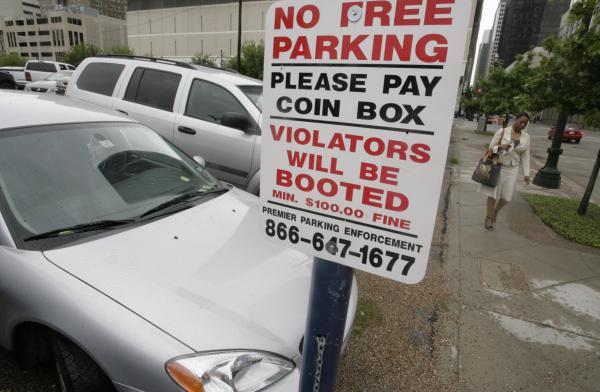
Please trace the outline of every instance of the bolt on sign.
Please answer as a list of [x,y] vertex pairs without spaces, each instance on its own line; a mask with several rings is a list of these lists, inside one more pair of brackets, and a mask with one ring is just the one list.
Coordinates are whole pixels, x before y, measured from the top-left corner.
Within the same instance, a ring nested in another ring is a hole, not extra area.
[[262,228],[270,239],[318,257],[405,283],[419,283],[425,275],[445,166],[455,103],[467,38],[471,1],[457,0],[374,0],[370,1],[284,0],[274,3],[267,14],[266,27],[261,180]]

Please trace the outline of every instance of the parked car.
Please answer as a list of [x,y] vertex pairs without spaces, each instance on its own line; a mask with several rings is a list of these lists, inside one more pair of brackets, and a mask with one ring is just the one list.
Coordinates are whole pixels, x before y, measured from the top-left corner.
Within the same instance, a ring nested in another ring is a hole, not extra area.
[[25,91],[39,92],[46,93],[64,93],[69,80],[73,73],[73,71],[62,71],[51,75],[45,79],[40,81],[30,83],[25,87]]
[[3,66],[5,67],[0,67],[0,72],[3,72],[8,73],[12,75],[19,89],[23,89],[26,84],[28,83],[25,78],[25,68],[23,67],[11,66]]
[[[153,391],[160,392],[203,391],[298,391],[298,367],[310,288],[311,261],[306,255],[266,241],[257,226],[261,214],[257,197],[217,181],[205,168],[144,125],[111,113],[91,111],[90,106],[59,96],[4,92],[0,96],[0,212],[0,346],[14,351],[22,363],[32,366],[46,359],[54,361],[61,392]],[[358,297],[354,280],[345,335],[349,334]]]
[[127,115],[153,129],[191,155],[201,155],[206,159],[207,167],[219,178],[234,184],[256,195],[259,191],[260,171],[262,82],[230,71],[186,64],[160,59],[118,56],[88,58],[80,64],[70,80],[66,94],[77,99],[96,104]]
[[[582,131],[573,127],[566,127],[563,134],[563,142],[569,142],[573,141],[578,144],[579,144],[584,135]],[[548,132],[548,139],[554,139],[556,131],[555,127],[552,127]]]
[[0,89],[17,89],[17,85],[12,75],[8,73],[0,71]]
[[34,82],[38,81],[43,80],[55,73],[62,71],[71,71],[75,70],[75,67],[69,64],[65,63],[50,61],[45,61],[31,60],[26,63],[25,68],[25,78],[27,82]]

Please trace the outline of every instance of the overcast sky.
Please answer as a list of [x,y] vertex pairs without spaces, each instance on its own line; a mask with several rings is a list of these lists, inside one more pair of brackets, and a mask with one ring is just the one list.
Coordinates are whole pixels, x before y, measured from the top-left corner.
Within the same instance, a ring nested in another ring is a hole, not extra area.
[[[475,70],[477,66],[477,62],[479,51],[479,44],[482,42],[484,30],[490,30],[493,26],[495,14],[500,0],[485,0],[484,3],[482,12],[481,19],[479,34],[477,44],[476,53],[474,61],[473,70]],[[472,79],[474,76],[474,71],[473,73]]]

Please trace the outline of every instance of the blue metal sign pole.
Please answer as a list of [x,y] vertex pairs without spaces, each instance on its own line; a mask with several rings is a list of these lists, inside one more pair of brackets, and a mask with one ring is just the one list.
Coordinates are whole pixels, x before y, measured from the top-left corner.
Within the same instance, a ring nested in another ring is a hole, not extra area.
[[344,337],[344,328],[346,322],[354,269],[319,258],[314,258],[309,305],[304,341],[299,392],[335,392],[336,375]]

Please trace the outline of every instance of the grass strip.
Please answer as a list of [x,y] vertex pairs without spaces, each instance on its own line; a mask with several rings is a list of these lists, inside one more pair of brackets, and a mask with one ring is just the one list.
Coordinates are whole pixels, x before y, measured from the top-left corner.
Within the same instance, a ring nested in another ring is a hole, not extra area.
[[568,240],[585,245],[600,248],[600,206],[590,203],[587,213],[584,217],[577,214],[577,210],[579,205],[579,200],[568,199],[550,196],[536,195],[526,195],[525,198],[542,221],[560,235]]

